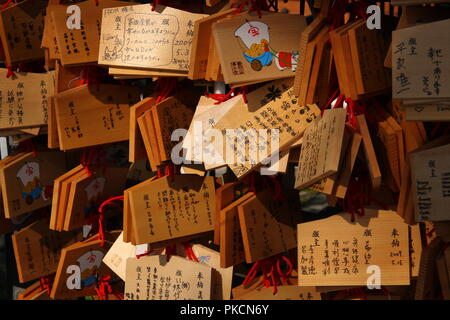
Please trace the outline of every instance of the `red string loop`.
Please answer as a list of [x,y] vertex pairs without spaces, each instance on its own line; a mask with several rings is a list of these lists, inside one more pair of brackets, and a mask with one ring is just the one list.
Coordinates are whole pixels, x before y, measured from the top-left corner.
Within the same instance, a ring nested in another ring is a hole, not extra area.
[[194,252],[192,248],[192,244],[185,242],[187,243],[182,243],[183,247],[184,247],[187,259],[188,259],[192,261],[199,262],[199,261]]
[[99,279],[98,281],[95,289],[98,297],[99,297],[99,300],[107,300],[107,296],[113,292],[112,288],[110,284],[111,276],[107,275],[109,276],[104,276]]
[[219,104],[228,100],[234,97],[239,94],[241,94],[243,99],[244,103],[248,103],[247,97],[248,89],[249,91],[248,86],[244,86],[242,87],[229,89],[231,90],[228,93],[224,94],[210,94],[206,92],[204,95],[217,101],[213,104]]
[[53,281],[50,276],[42,276],[44,277],[40,277],[39,282],[40,280],[40,286],[42,290],[46,290],[48,295],[50,296],[52,285]]
[[157,81],[156,86],[159,90],[159,94],[157,98],[156,99],[156,103],[160,103],[161,102],[171,95],[176,89],[178,85],[178,81],[177,78],[169,77],[159,77]]
[[[277,294],[277,286],[282,285],[281,279],[285,280],[285,282],[289,282],[289,277],[293,270],[292,262],[286,257],[280,254],[255,262],[244,279],[243,286],[250,284],[258,273],[260,270],[262,273],[262,282],[266,288],[273,287],[273,295]],[[285,274],[281,269],[281,262],[282,260],[286,262],[288,266],[288,270]]]
[[152,5],[152,6],[151,10],[154,11],[156,10],[156,6],[159,4],[159,0],[153,0]]
[[122,194],[121,196],[111,197],[102,203],[101,204],[98,209],[99,214],[98,219],[99,230],[98,233],[98,239],[101,240],[101,245],[103,248],[105,239],[104,238],[104,229],[103,225],[104,215],[104,208],[109,205],[118,206],[114,201],[124,201],[124,197]]
[[1,10],[3,10],[7,8],[12,2],[12,0],[8,0],[0,9]]

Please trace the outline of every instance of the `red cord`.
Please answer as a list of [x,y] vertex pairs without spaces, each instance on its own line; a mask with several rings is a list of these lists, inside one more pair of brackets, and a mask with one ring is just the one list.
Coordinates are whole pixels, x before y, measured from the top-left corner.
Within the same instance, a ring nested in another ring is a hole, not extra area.
[[151,10],[154,11],[156,10],[156,5],[160,4],[159,3],[159,0],[153,0],[152,5],[152,6]]
[[104,213],[104,207],[108,205],[113,205],[118,206],[112,201],[124,201],[124,197],[122,194],[121,196],[111,197],[100,205],[98,210],[99,214],[98,221],[99,228],[98,235],[98,239],[101,240],[101,245],[103,248],[105,239],[104,238],[104,229],[103,225]]
[[109,282],[111,280],[111,276],[107,275],[109,276],[105,276],[101,277],[99,281],[98,281],[95,289],[98,297],[99,297],[99,300],[107,300],[107,296],[113,292],[112,288]]
[[331,106],[332,103],[338,95],[339,93],[339,89],[336,89],[333,93],[329,98],[325,104],[321,109],[321,115],[323,115],[324,110]]
[[[254,263],[254,264],[244,279],[243,286],[250,284],[254,279],[258,272],[261,271],[263,279],[262,282],[266,288],[273,287],[273,295],[277,294],[277,286],[282,285],[281,279],[286,280],[284,281],[289,282],[289,277],[293,270],[292,262],[288,258],[281,255],[281,254],[275,256],[258,261]],[[280,265],[282,259],[287,263],[289,270],[285,273],[283,273]]]
[[8,0],[0,9],[1,10],[3,10],[7,8],[12,2],[12,0]]
[[[226,94],[213,94],[205,93],[204,95],[217,101],[213,104],[219,104],[228,100],[239,94],[241,94],[243,98],[244,103],[248,103],[247,96],[246,96],[248,92],[248,87],[246,86],[242,86],[244,87],[237,88],[233,88]],[[235,94],[234,96],[232,95]]]
[[50,276],[42,276],[44,277],[40,277],[40,286],[42,290],[46,290],[48,295],[50,296],[51,291],[52,283],[53,282]]
[[140,259],[142,257],[147,256],[151,254],[153,250],[149,250],[145,251],[145,252],[141,254],[137,254],[136,257],[138,259]]
[[93,176],[92,175],[90,168],[92,157],[91,158],[92,151],[90,148],[88,152],[86,149],[83,152],[81,160],[81,163],[89,177]]
[[160,92],[157,98],[156,99],[156,103],[160,103],[161,102],[171,95],[176,89],[178,85],[178,81],[177,78],[169,77],[159,77],[157,81],[156,85]]
[[182,243],[183,247],[184,247],[187,259],[192,261],[199,262],[199,261],[194,252],[190,243],[186,242],[187,243]]

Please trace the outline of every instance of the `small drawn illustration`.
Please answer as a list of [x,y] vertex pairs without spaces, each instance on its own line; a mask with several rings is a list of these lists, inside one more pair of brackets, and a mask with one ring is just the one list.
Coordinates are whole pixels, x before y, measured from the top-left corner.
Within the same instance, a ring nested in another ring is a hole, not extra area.
[[77,261],[79,264],[81,274],[81,278],[82,288],[88,287],[92,285],[96,282],[97,276],[97,272],[101,265],[104,254],[103,252],[96,250],[87,252],[77,259]]
[[198,259],[199,263],[209,263],[211,259],[211,256],[210,255],[207,255],[203,256],[199,256]]
[[26,204],[31,205],[34,200],[38,199],[42,196],[42,200],[46,201],[51,198],[52,190],[52,186],[42,186],[40,180],[40,167],[38,162],[27,162],[21,167],[17,173],[16,177],[21,181],[22,189],[21,195],[25,200]]
[[278,52],[273,49],[270,44],[269,28],[268,25],[262,22],[254,21],[248,21],[240,26],[235,32],[235,36],[242,40],[246,48],[244,51],[244,57],[250,64],[252,69],[256,71],[261,71],[264,66],[270,66],[274,60],[277,67],[280,70],[291,69],[294,73],[296,69],[299,52]]
[[122,58],[122,54],[123,40],[119,39],[118,35],[114,36],[109,34],[105,34],[103,37],[103,41],[105,42],[105,47],[103,55],[103,58],[108,61],[120,60]]

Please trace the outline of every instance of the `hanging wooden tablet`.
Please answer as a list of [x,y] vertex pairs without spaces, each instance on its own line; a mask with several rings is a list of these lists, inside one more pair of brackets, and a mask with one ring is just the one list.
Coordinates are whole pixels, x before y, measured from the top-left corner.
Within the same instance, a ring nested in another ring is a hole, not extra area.
[[306,48],[306,54],[304,59],[304,63],[302,73],[302,78],[300,82],[299,99],[299,105],[305,105],[306,103],[308,93],[309,85],[313,85],[313,82],[311,78],[312,74],[312,69],[317,66],[320,66],[320,61],[318,64],[312,65],[316,57],[319,57],[319,62],[322,55],[324,46],[329,38],[328,34],[329,30],[328,26],[324,26],[313,40],[309,42]]
[[127,262],[125,286],[125,300],[210,300],[211,296],[211,284],[212,268],[200,263],[190,261],[184,258],[176,256],[171,256],[168,260],[167,256],[148,256],[138,259],[129,258]]
[[220,218],[220,213],[222,209],[223,209],[246,194],[249,188],[242,184],[235,182],[230,182],[223,185],[216,189],[215,198],[216,196],[216,215],[214,235],[214,243],[218,245],[220,244],[220,225],[221,227]]
[[[324,13],[321,13],[307,26],[301,34],[300,42],[298,47],[299,49],[299,56],[298,58],[294,84],[294,91],[296,96],[299,96],[300,92],[301,81],[303,80],[303,73],[308,44],[319,32],[322,28],[326,21]],[[328,10],[327,5],[323,9]]]
[[161,165],[161,161],[160,156],[158,144],[156,137],[155,127],[152,114],[152,109],[155,105],[151,105],[149,110],[145,111],[142,115],[137,118],[139,128],[146,152],[147,157],[149,160],[152,171],[156,171],[157,167]]
[[168,7],[157,5],[154,12],[150,4],[144,4],[117,8],[103,10],[102,24],[98,59],[100,65],[131,67],[150,69],[183,71],[186,75],[189,68],[191,49],[194,33],[194,22],[206,16],[202,14],[196,14]]
[[55,95],[56,113],[58,128],[59,141],[61,150],[67,150],[96,145],[128,140],[129,136],[129,107],[139,100],[139,93],[137,88],[124,86],[104,84],[97,86],[84,85]]
[[217,100],[203,96],[201,97],[192,119],[187,133],[183,141],[183,163],[187,164],[198,163],[204,163],[206,171],[218,167],[223,166],[223,162],[220,158],[216,159],[214,149],[209,145],[210,141],[209,133],[211,133],[210,129],[216,124],[237,104],[245,104],[241,94],[232,98],[219,104],[215,104]]
[[48,124],[47,122],[48,128],[48,140],[47,147],[50,149],[59,148],[59,139],[56,120],[55,108],[54,97],[52,97],[54,96],[48,97]]
[[81,234],[78,232],[67,232],[61,233],[49,230],[48,225],[48,221],[44,220],[40,220],[33,223],[27,227],[17,232],[12,235],[12,240],[19,279],[21,283],[27,282],[50,274],[56,272],[60,256],[61,249],[77,241],[81,240]]
[[232,283],[233,277],[233,267],[224,268],[220,267],[220,253],[200,244],[193,244],[192,249],[199,262],[208,266],[212,268],[211,298],[211,300],[230,300],[231,296]]
[[346,194],[349,184],[353,168],[355,164],[357,156],[358,156],[362,140],[362,136],[358,133],[354,132],[350,144],[347,149],[347,153],[344,160],[343,164],[337,179],[337,182],[334,186],[333,190],[333,194],[338,198],[345,198]]
[[63,66],[96,63],[99,55],[99,48],[100,32],[102,21],[102,15],[103,9],[107,8],[122,7],[130,4],[129,2],[110,0],[105,0],[98,3],[87,1],[76,4],[80,8],[81,16],[80,29],[67,29],[67,22],[69,15],[66,13],[67,5],[52,6],[48,8],[47,13],[51,15],[52,20],[54,27],[55,36],[60,53],[60,59]]
[[259,19],[256,12],[240,14],[213,24],[212,29],[224,77],[226,83],[243,83],[251,81],[265,81],[295,76],[298,58],[298,47],[299,35],[306,27],[306,21],[303,16],[268,12],[264,12]]
[[340,109],[325,110],[324,114],[322,119],[315,122],[305,130],[299,162],[299,170],[296,179],[295,188],[300,189],[305,188],[326,177],[337,172],[342,151],[342,147],[344,136],[344,132],[347,110],[342,108]]
[[242,203],[238,207],[240,224],[245,253],[245,259],[247,263],[255,262],[295,248],[297,244],[295,227],[298,221],[297,212],[293,212],[288,206],[285,200],[275,200],[270,197],[269,193],[262,193],[253,197]]
[[447,58],[445,54],[448,49],[449,36],[445,31],[450,25],[450,19],[434,22],[394,31],[392,38],[393,58],[392,79],[392,87],[393,98],[400,99],[426,99],[430,100],[438,98],[444,98],[448,99],[450,95],[450,83],[447,78],[448,70]]
[[[335,63],[337,74],[339,84],[340,92],[346,96],[354,98],[356,91],[354,88],[354,80],[352,81],[353,74],[353,70],[352,59],[346,58],[345,44],[342,38],[342,34],[344,33],[351,27],[359,21],[354,21],[330,31],[329,35],[332,48],[333,56]],[[349,52],[349,48],[347,48],[347,52]]]
[[51,300],[46,289],[42,286],[40,281],[37,281],[31,285],[25,289],[25,290],[18,294],[18,296],[17,300]]
[[91,170],[95,170],[93,174],[81,177],[77,180],[73,179],[68,198],[68,200],[64,222],[63,229],[67,231],[76,229],[82,227],[89,213],[95,212],[98,206],[104,201],[111,197],[120,195],[125,187],[126,179],[128,168],[99,167]]
[[438,276],[436,270],[436,258],[440,252],[442,252],[443,243],[441,239],[436,238],[430,242],[430,243],[422,252],[420,260],[420,265],[419,274],[416,285],[415,289],[414,300],[429,300],[435,298],[435,290],[436,284],[438,280]]
[[145,157],[145,148],[143,139],[138,130],[137,120],[143,113],[151,108],[151,106],[155,104],[155,99],[152,97],[148,97],[137,103],[130,108],[130,120],[129,156],[129,162],[135,162]]
[[178,143],[171,140],[172,133],[177,129],[187,129],[191,122],[193,115],[192,110],[185,106],[178,99],[171,97],[167,99],[155,105],[155,106],[152,110],[156,136],[160,153],[160,160],[163,161],[170,160],[173,147]]
[[[212,37],[209,48],[208,61],[206,69],[205,78],[205,80],[210,81],[218,81],[223,82],[224,80],[222,69],[220,62],[220,59],[217,50],[217,46],[216,46],[214,37]],[[242,85],[244,85],[243,82]]]
[[176,175],[172,177],[165,177],[152,181],[146,181],[140,184],[138,188],[129,190],[130,205],[134,230],[136,238],[136,244],[150,243],[178,238],[202,233],[214,230],[214,210],[215,206],[214,187],[214,177],[200,177],[196,175]]
[[413,196],[417,221],[437,221],[448,220],[448,214],[446,209],[449,204],[448,197],[450,185],[450,179],[447,170],[449,158],[450,144],[441,146],[422,151],[418,151],[411,153],[411,167]]
[[63,173],[66,169],[65,156],[63,152],[48,152],[38,151],[35,158],[33,153],[28,153],[18,160],[13,161],[0,170],[0,176],[4,209],[6,218],[11,218],[50,205],[52,199],[51,192],[54,179]]
[[410,259],[411,273],[411,277],[414,278],[418,277],[419,271],[420,259],[423,247],[422,242],[421,232],[421,228],[420,224],[416,224],[409,227],[410,231]]
[[257,13],[252,13],[244,13],[215,23],[212,28],[223,74],[226,83],[243,83],[251,81],[264,81],[295,76],[295,71],[297,67],[298,53],[297,45],[300,33],[306,28],[306,22],[303,16],[264,12],[261,18],[257,18]]
[[45,126],[48,121],[48,97],[53,96],[54,85],[53,72],[47,73],[16,73],[15,77],[6,78],[7,73],[7,69],[0,69],[0,78],[3,79],[0,85],[0,95],[3,99],[0,99],[0,129],[28,127]]
[[84,169],[77,172],[73,175],[66,179],[61,182],[59,199],[58,204],[58,212],[56,224],[56,230],[62,231],[64,227],[64,222],[68,213],[68,209],[69,195],[73,185],[73,182],[85,179],[89,176],[89,173]]
[[[268,83],[250,93],[246,94],[247,104],[237,104],[231,108],[213,128],[223,130],[231,129],[231,134],[224,137],[224,150],[215,149],[237,177],[241,178],[260,165],[270,159],[274,153],[287,148],[302,135],[304,131],[320,113],[319,108],[315,105],[299,106],[293,92],[293,79],[283,79]],[[261,130],[258,136],[258,142],[259,150],[256,155],[256,163],[252,163],[245,158],[251,147],[255,153],[256,139],[252,139],[245,131],[250,129]],[[274,144],[272,134],[266,136],[262,133],[269,129],[278,129],[279,137],[278,150]],[[236,154],[236,159],[227,157],[226,148],[232,148]],[[246,140],[250,141],[249,146],[245,145]],[[241,129],[241,131],[234,131],[234,129]],[[236,118],[236,114],[241,115]]]
[[129,243],[123,241],[123,232],[122,232],[104,257],[103,262],[116,274],[124,281],[126,277],[126,263],[128,258],[136,258],[136,246]]
[[387,41],[380,30],[370,30],[367,26],[365,21],[361,22],[348,30],[351,53],[354,69],[356,84],[356,94],[363,95],[373,94],[388,90],[391,86],[389,69],[384,68],[383,64],[387,49]]
[[55,25],[50,10],[55,6],[59,7],[60,4],[52,4],[48,6],[46,10],[46,14],[44,18],[44,24],[45,22],[44,29],[43,41],[41,46],[48,49],[48,58],[50,63],[54,63],[58,60],[61,60],[61,50],[58,45],[56,34]]
[[270,287],[268,288],[262,285],[247,293],[240,296],[237,300],[302,300],[321,300],[321,294],[317,291],[315,287],[300,287],[296,285],[287,285],[277,286],[277,292],[275,295],[273,292],[273,288]]
[[356,222],[351,223],[351,215],[347,213],[335,215],[325,219],[304,223],[298,225],[298,242],[299,286],[310,286],[349,285],[364,286],[368,284],[369,277],[374,271],[367,269],[372,265],[377,265],[381,273],[380,285],[410,285],[409,248],[408,227],[396,213],[372,213],[367,211],[363,217],[358,217]]
[[321,97],[325,95],[323,91],[328,91],[328,89],[332,84],[331,73],[332,65],[332,60],[331,45],[329,41],[329,32],[318,44],[317,47],[317,51],[314,57],[313,66],[311,73],[310,80],[308,85],[308,89],[306,97],[305,104],[310,104],[315,103],[319,105],[327,103],[321,101],[325,100]]
[[60,176],[55,178],[53,185],[52,204],[51,211],[49,228],[53,230],[58,230],[57,227],[58,215],[60,214],[59,207],[60,198],[61,194],[61,190],[62,182],[67,179],[85,169],[80,165],[66,172]]
[[211,46],[212,43],[215,46],[211,30],[212,24],[224,18],[233,13],[236,9],[227,9],[229,10],[222,11],[208,17],[195,21],[194,26],[194,34],[191,52],[188,78],[192,80],[205,79],[207,68],[207,66],[210,62],[208,58]]
[[[104,246],[101,246],[101,240],[95,240],[97,235],[83,242],[78,242],[62,249],[60,258],[53,285],[50,296],[53,299],[76,298],[96,294],[96,281],[97,277],[112,276],[113,272],[101,261],[113,243],[105,239]],[[71,265],[79,268],[78,270],[73,268],[68,269]],[[76,285],[79,280],[80,282],[79,289]]]
[[245,202],[255,195],[250,191],[221,210],[219,215],[220,223],[220,259],[221,267],[224,268],[239,264],[245,261],[244,245],[243,245],[241,229],[239,219],[238,206]]
[[[427,7],[423,6],[403,6],[401,15],[397,25],[397,30],[414,26],[419,24],[428,23],[432,22],[446,19],[449,17],[450,11],[448,8],[440,6],[431,6]],[[384,66],[388,68],[392,68],[392,42],[385,59]]]
[[[341,177],[344,173],[344,168],[345,163],[349,163],[351,168],[355,162],[351,163],[351,160],[347,159],[349,155],[350,141],[352,138],[353,134],[349,128],[345,128],[344,132],[344,136],[341,149],[342,153],[340,156],[339,164],[339,168],[338,172],[324,179],[320,180],[311,186],[310,185],[309,189],[331,195],[334,195],[338,186],[338,180],[345,177]],[[350,176],[347,172],[347,179],[350,180],[351,170],[350,172]],[[354,155],[354,156],[356,160],[356,155]]]
[[44,59],[44,51],[40,47],[43,34],[45,9],[48,1],[44,0],[37,3],[27,0],[1,10],[0,13],[0,36],[7,66],[11,66],[18,63],[27,61]]
[[371,177],[372,187],[376,188],[380,186],[381,182],[381,173],[373,145],[370,134],[364,114],[356,116],[357,126],[362,136],[363,148],[369,170],[370,175]]

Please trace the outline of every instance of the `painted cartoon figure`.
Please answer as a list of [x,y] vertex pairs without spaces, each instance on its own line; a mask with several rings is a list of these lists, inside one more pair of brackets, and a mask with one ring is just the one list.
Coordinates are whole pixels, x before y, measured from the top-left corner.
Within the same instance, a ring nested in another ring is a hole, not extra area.
[[21,181],[22,186],[22,190],[21,195],[25,200],[28,205],[32,204],[34,200],[39,199],[41,196],[44,201],[48,200],[51,196],[52,186],[42,186],[40,182],[40,170],[39,163],[35,162],[26,162],[17,173],[16,177]]
[[240,26],[235,32],[235,36],[241,39],[247,49],[245,49],[244,54],[245,59],[251,64],[251,68],[256,71],[260,71],[265,66],[269,66],[272,64],[272,60],[275,60],[276,65],[279,70],[291,69],[295,73],[299,52],[294,53],[284,52],[277,52],[272,49],[270,45],[269,28],[267,24],[256,21],[248,21]]
[[77,261],[80,267],[81,277],[82,288],[85,288],[95,284],[97,277],[98,270],[100,267],[104,254],[103,252],[96,250],[87,252],[80,257]]

